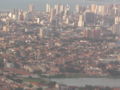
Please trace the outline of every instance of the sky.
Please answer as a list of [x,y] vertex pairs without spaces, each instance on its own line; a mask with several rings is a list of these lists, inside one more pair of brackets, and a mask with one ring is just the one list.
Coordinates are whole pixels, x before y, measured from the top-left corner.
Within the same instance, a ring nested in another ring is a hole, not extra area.
[[[96,3],[96,0],[88,0],[88,2],[84,2],[80,3],[82,2],[79,0],[0,0],[0,10],[10,10],[15,8],[26,9],[27,9],[27,6],[32,3],[33,4],[39,9],[41,9],[45,8],[45,4],[48,3],[54,4],[55,3],[59,2],[63,4],[67,4],[67,3],[71,5],[72,6],[77,4],[87,4]],[[103,4],[104,3],[109,3],[111,1],[115,1],[113,0],[106,0],[105,2],[100,2],[102,1],[98,2]],[[116,0],[119,1],[120,1],[120,0]]]
[[27,7],[29,4],[33,4],[37,7],[40,8],[44,8],[46,3],[53,3],[57,1],[55,0],[0,0],[0,10],[7,10],[15,8],[27,9]]

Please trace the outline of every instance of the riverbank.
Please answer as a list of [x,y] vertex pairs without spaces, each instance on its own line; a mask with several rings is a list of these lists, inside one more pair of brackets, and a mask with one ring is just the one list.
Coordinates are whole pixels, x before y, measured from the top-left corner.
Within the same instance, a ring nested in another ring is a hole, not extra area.
[[55,75],[45,76],[48,78],[115,78],[113,79],[118,78],[120,78],[120,76],[114,76],[107,75],[105,76],[106,75],[102,76],[98,75],[100,76],[93,75],[89,76],[91,75],[79,74],[68,74],[70,75],[66,74],[68,75],[64,74],[59,74]]
[[55,79],[51,79],[49,80],[54,81],[60,84],[66,85],[69,86],[83,87],[87,86],[100,87],[106,87],[115,88],[119,88],[120,86],[120,79],[108,78],[53,78]]

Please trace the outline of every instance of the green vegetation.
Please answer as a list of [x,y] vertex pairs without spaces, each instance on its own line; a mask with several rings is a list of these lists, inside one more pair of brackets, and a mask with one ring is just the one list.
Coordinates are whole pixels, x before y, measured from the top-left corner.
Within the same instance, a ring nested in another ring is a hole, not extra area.
[[0,57],[0,68],[3,68],[4,66],[4,62],[2,57]]
[[38,88],[37,90],[44,90],[42,88]]
[[24,78],[23,81],[28,82],[39,82],[40,83],[46,84],[50,83],[46,80],[39,78],[34,78],[30,77],[28,78]]

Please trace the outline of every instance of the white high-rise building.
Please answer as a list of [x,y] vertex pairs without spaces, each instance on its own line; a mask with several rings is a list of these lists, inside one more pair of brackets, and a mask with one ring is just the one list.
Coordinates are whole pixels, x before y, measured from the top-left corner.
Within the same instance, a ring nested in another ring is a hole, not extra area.
[[78,5],[76,5],[75,9],[77,14],[78,13],[80,12],[80,6]]
[[44,37],[43,32],[43,30],[41,28],[39,32],[39,37],[42,38]]
[[114,13],[117,14],[118,9],[114,4],[113,10],[114,8]]
[[59,4],[55,5],[54,10],[55,8],[56,16],[59,12],[59,5],[57,5]]
[[103,5],[99,5],[97,11],[98,14],[103,15],[105,14],[105,7]]
[[70,9],[70,7],[71,6],[67,5],[64,10],[64,15],[67,15]]
[[78,23],[78,27],[83,27],[84,25],[84,19],[83,15],[80,15],[79,18]]
[[64,11],[64,6],[62,5],[60,5],[60,13]]
[[65,24],[69,24],[69,18],[67,17],[65,21]]
[[98,6],[94,4],[92,4],[91,7],[91,12],[96,13],[97,12],[97,8]]
[[119,24],[120,22],[120,17],[118,16],[116,16],[115,19],[115,24]]
[[31,3],[28,7],[28,11],[31,12],[34,10],[34,7]]
[[50,22],[52,22],[54,14],[54,9],[51,9],[50,16]]
[[46,4],[46,11],[48,14],[49,12],[50,14],[51,8],[50,4]]

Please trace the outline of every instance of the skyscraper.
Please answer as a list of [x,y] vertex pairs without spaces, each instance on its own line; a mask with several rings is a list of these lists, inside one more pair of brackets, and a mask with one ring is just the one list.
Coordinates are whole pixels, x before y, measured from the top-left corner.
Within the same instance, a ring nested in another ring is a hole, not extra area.
[[120,17],[118,16],[116,16],[115,19],[115,24],[119,24],[120,22]]
[[103,5],[99,5],[97,11],[98,14],[103,15],[105,14],[105,7]]
[[91,7],[91,12],[96,13],[97,12],[97,8],[98,6],[94,4],[92,4]]
[[48,14],[49,12],[50,14],[51,8],[50,4],[46,4],[46,11]]
[[39,37],[42,38],[43,38],[43,30],[41,28],[39,32]]
[[52,22],[54,13],[54,9],[51,9],[50,16],[50,22]]
[[79,16],[78,27],[80,27],[84,26],[84,19],[83,15],[81,15]]
[[34,10],[34,7],[31,3],[28,7],[28,11],[31,12]]
[[94,26],[95,25],[97,21],[96,18],[96,14],[92,12],[87,11],[86,13],[85,11],[85,24],[88,26]]
[[80,12],[80,6],[78,5],[76,5],[75,9],[77,14],[78,13]]

